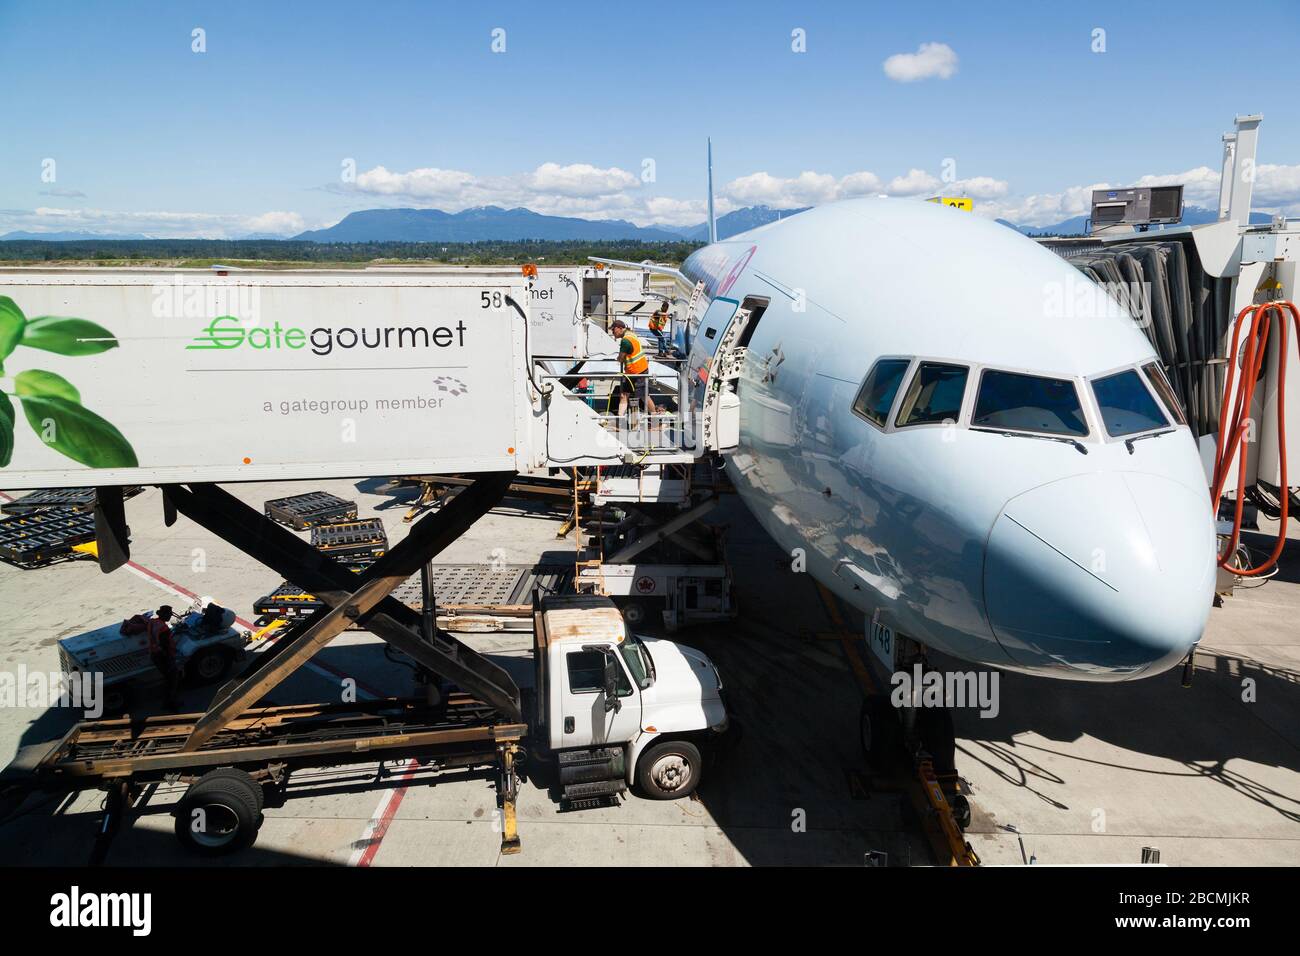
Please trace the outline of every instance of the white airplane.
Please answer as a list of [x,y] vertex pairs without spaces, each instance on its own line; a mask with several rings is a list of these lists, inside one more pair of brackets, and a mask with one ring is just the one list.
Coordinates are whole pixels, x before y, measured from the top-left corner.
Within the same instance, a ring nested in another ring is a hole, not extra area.
[[685,294],[704,295],[685,334],[695,409],[718,398],[719,344],[745,347],[735,390],[740,410],[739,444],[727,457],[727,470],[741,498],[782,548],[804,556],[813,577],[879,625],[964,661],[1070,680],[1116,681],[1156,675],[1188,657],[1206,626],[1216,575],[1216,537],[1204,471],[1193,439],[1148,339],[1102,290],[1054,254],[1006,226],[926,202],[864,198],[826,205],[699,249],[675,272]]

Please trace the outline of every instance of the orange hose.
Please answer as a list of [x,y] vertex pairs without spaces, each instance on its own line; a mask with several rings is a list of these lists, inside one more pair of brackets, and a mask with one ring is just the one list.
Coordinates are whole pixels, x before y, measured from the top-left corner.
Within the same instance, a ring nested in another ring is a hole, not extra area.
[[[1230,539],[1218,561],[1220,567],[1244,577],[1259,576],[1270,570],[1277,562],[1285,545],[1289,494],[1285,429],[1285,390],[1289,331],[1285,309],[1289,311],[1296,333],[1297,348],[1300,348],[1300,312],[1289,300],[1245,307],[1236,317],[1229,356],[1227,377],[1221,404],[1212,493],[1212,501],[1217,512],[1229,471],[1239,451],[1241,456],[1238,470],[1234,518]],[[1242,522],[1245,493],[1246,430],[1251,423],[1249,413],[1266,354],[1272,313],[1280,320],[1279,339],[1277,435],[1279,451],[1280,519],[1278,536],[1271,554],[1260,566],[1243,568],[1230,565],[1237,551]],[[1236,360],[1243,324],[1249,314],[1251,318],[1242,365],[1242,376],[1234,396],[1233,389],[1237,368]],[[1229,417],[1230,397],[1233,411]]]

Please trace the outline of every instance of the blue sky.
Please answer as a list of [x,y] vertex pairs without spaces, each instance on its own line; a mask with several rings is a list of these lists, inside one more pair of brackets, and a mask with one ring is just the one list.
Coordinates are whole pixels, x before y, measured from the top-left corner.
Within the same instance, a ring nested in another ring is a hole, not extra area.
[[[770,3],[538,4],[350,2],[100,3],[0,1],[0,57],[6,76],[0,155],[0,231],[68,229],[170,235],[289,234],[335,222],[350,210],[386,206],[525,205],[543,212],[685,224],[703,219],[704,137],[713,137],[719,206],[810,204],[851,195],[969,193],[981,213],[1043,224],[1077,213],[1091,185],[1186,180],[1189,203],[1216,196],[1221,137],[1236,113],[1263,112],[1255,208],[1300,212],[1300,103],[1283,67],[1267,68],[1269,49],[1284,61],[1300,44],[1300,4],[1259,2],[1233,13],[1220,3],[954,4]],[[806,52],[792,50],[794,30],[804,30]],[[1105,30],[1105,52],[1093,52],[1095,29]],[[195,28],[203,29],[206,52],[193,52]],[[491,49],[497,28],[504,30],[504,53]],[[948,169],[959,185],[937,185]],[[357,175],[343,180],[348,158]]]

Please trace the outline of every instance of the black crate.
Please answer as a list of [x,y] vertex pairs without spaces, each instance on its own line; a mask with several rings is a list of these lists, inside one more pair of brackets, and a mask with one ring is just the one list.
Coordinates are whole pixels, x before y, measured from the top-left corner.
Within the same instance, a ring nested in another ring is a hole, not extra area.
[[349,501],[327,492],[318,491],[266,501],[264,505],[264,514],[273,520],[300,531],[310,529],[321,524],[353,520],[357,518],[357,506],[355,501]]
[[[33,491],[13,501],[0,505],[0,512],[7,514],[25,514],[53,508],[82,512],[92,512],[95,504],[95,488],[56,488]],[[141,486],[129,486],[122,488],[124,497],[128,498],[140,493]]]
[[93,513],[64,509],[47,509],[31,513],[12,515],[0,519],[0,558],[22,567],[35,567],[74,556],[74,546],[95,540],[95,529]]
[[294,618],[304,616],[325,607],[324,603],[312,595],[306,593],[300,588],[288,582],[284,582],[270,594],[257,599],[252,606],[256,615],[273,615],[277,617]]
[[311,529],[311,542],[312,546],[338,560],[350,563],[375,560],[388,550],[388,541],[382,520],[375,518],[346,522],[339,522],[317,525]]

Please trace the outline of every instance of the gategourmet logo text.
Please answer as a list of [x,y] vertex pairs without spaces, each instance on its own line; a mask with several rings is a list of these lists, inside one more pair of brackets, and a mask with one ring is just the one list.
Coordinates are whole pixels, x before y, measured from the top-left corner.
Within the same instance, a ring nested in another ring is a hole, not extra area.
[[273,325],[249,327],[233,314],[214,318],[186,349],[191,350],[228,350],[246,348],[257,350],[307,350],[319,356],[329,356],[336,349],[393,349],[464,348],[466,327],[462,320],[454,326],[350,327],[319,327],[308,330],[298,327],[284,327],[277,321]]

